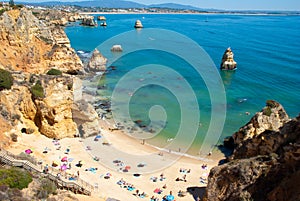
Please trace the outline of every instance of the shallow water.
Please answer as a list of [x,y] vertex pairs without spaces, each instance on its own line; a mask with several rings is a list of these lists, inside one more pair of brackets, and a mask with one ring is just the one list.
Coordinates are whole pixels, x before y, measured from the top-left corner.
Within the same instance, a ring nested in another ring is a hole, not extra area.
[[[136,19],[141,19],[145,28],[160,28],[175,31],[186,36],[195,41],[208,53],[218,69],[224,49],[230,46],[235,54],[235,59],[238,64],[238,69],[234,72],[218,71],[223,81],[226,93],[226,119],[220,140],[236,131],[240,127],[249,121],[252,115],[263,108],[267,99],[273,99],[279,101],[285,108],[288,114],[293,117],[299,114],[300,108],[299,102],[300,98],[300,24],[299,26],[300,16],[258,16],[236,15],[145,15],[130,15],[106,15],[108,27],[98,27],[93,28],[80,26],[76,23],[69,25],[65,30],[71,41],[71,45],[78,51],[89,52],[108,39],[124,32],[133,30],[133,26]],[[175,55],[153,50],[144,50],[128,54],[115,61],[112,65],[117,69],[109,72],[102,81],[107,86],[107,90],[98,90],[100,94],[110,96],[118,82],[127,73],[141,65],[150,64],[168,66],[177,72],[182,76],[178,77],[162,72],[158,75],[150,73],[130,75],[133,80],[138,80],[141,84],[148,79],[159,79],[162,84],[173,83],[176,88],[176,92],[185,95],[186,91],[182,86],[182,79],[187,80],[196,95],[198,102],[198,106],[186,104],[183,107],[192,112],[198,108],[200,109],[199,129],[193,144],[187,153],[194,155],[198,153],[210,123],[211,113],[211,102],[207,88],[203,80],[187,62]],[[162,124],[163,129],[153,138],[153,134],[149,134],[148,142],[161,147],[169,145],[176,136],[181,120],[181,106],[173,92],[156,85],[141,86],[134,94],[127,93],[126,85],[117,89],[126,93],[116,103],[122,105],[122,100],[130,98],[130,115],[133,120],[142,120],[144,125],[150,124],[149,113],[153,105],[161,105],[164,109],[167,116],[166,124],[159,120],[152,122],[153,130],[159,130]],[[99,49],[107,58],[113,58],[109,51]],[[177,151],[181,147],[177,142],[169,148]],[[178,45],[170,48],[181,48],[185,41],[177,41]],[[159,37],[159,32],[154,38],[149,38],[149,43]],[[146,31],[137,32],[137,37],[142,36]],[[136,38],[128,38],[134,46]],[[192,135],[187,129],[186,136]],[[193,118],[184,120],[193,122]],[[245,115],[248,111],[251,115]],[[123,40],[118,42],[122,44]]]

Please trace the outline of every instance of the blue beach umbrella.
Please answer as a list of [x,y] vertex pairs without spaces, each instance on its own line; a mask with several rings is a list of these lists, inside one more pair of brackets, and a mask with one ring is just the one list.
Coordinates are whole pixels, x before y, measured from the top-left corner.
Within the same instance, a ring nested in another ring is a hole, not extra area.
[[173,201],[174,200],[174,196],[173,195],[169,195],[166,197],[167,201]]

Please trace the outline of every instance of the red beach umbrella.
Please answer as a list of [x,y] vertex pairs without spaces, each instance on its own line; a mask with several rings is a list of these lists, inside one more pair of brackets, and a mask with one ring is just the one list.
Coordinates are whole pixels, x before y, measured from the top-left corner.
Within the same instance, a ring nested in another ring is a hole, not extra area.
[[66,156],[62,158],[61,161],[62,162],[67,162],[68,161],[67,156]]

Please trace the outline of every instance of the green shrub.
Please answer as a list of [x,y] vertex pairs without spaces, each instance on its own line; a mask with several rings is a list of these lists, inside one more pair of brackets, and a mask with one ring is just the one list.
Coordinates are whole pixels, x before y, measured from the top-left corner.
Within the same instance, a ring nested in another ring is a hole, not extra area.
[[48,179],[44,178],[40,181],[41,184],[39,188],[38,188],[36,192],[36,196],[40,199],[45,199],[51,194],[55,194],[57,189],[56,185],[55,184],[55,183]]
[[0,69],[0,91],[4,89],[11,89],[11,87],[13,84],[13,78],[10,72],[3,69]]
[[0,185],[6,185],[10,187],[11,188],[16,188],[22,190],[23,188],[27,188],[29,184],[30,183],[32,182],[32,178],[29,172],[23,170],[19,168],[11,168],[9,169],[0,169]]
[[62,75],[62,72],[60,70],[52,68],[53,69],[50,69],[47,73],[47,75]]
[[44,90],[42,86],[40,81],[37,81],[35,85],[31,87],[31,92],[33,96],[34,99],[39,98],[44,98]]
[[272,111],[270,107],[268,106],[264,108],[263,113],[264,115],[269,116],[271,115]]

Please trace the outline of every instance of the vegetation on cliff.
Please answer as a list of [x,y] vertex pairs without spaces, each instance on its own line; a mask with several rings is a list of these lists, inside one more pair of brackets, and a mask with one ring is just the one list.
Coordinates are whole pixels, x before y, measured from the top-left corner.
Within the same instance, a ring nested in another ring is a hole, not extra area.
[[22,190],[23,188],[27,188],[29,184],[30,183],[32,182],[32,178],[29,172],[22,170],[24,169],[14,168],[11,168],[7,169],[0,169],[0,185],[6,185],[10,187],[11,188],[16,188]]
[[53,69],[50,69],[47,73],[47,75],[62,75],[62,72],[60,70],[52,68]]
[[207,201],[213,200],[226,201],[252,200],[259,201],[290,201],[299,200],[300,194],[300,186],[294,183],[300,179],[300,115],[296,118],[290,120],[281,105],[275,101],[269,100],[261,112],[256,113],[249,123],[242,127],[238,132],[234,133],[231,141],[235,143],[234,150],[231,156],[228,158],[229,162],[211,169],[208,180],[205,199]]
[[4,89],[10,89],[13,84],[13,78],[10,72],[3,69],[0,69],[0,91]]
[[45,94],[44,96],[44,89],[40,81],[37,81],[35,85],[31,87],[31,92],[33,96],[33,99],[42,98],[44,98]]

